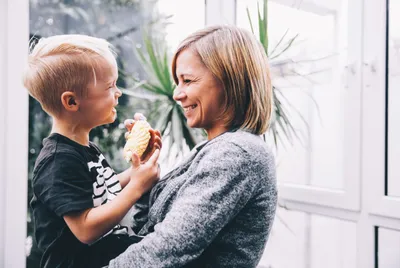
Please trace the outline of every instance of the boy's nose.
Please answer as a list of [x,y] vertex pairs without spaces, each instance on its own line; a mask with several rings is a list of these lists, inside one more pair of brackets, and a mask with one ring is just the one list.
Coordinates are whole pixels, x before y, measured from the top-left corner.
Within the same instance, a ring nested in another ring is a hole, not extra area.
[[176,101],[178,101],[185,97],[186,97],[186,93],[180,88],[176,87],[178,88],[175,88],[173,96],[173,99]]
[[117,91],[116,89],[116,95],[117,97],[121,97],[122,95],[122,91],[117,87],[116,86]]

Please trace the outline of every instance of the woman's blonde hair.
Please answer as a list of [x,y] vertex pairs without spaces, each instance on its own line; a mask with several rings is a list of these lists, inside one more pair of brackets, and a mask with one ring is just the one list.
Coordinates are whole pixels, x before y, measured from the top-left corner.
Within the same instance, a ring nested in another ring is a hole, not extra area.
[[243,29],[232,26],[212,26],[195,32],[182,41],[174,55],[172,62],[172,73],[176,84],[178,84],[178,79],[176,73],[176,64],[177,58],[182,51],[186,49],[190,49],[198,55],[203,63],[224,86],[225,94],[225,103],[222,117],[227,127],[245,129],[255,134],[261,135],[267,131],[272,113],[273,102],[271,81],[267,56],[263,47],[253,34]]
[[28,65],[23,76],[23,81],[24,85],[28,90],[31,96],[38,100],[44,110],[51,115],[56,116],[62,111],[61,95],[66,91],[72,91],[79,97],[84,97],[87,92],[87,88],[90,83],[96,84],[96,71],[104,61],[112,65],[116,64],[115,53],[110,43],[103,39],[82,35],[59,35],[46,38],[41,38],[30,53],[28,57]]

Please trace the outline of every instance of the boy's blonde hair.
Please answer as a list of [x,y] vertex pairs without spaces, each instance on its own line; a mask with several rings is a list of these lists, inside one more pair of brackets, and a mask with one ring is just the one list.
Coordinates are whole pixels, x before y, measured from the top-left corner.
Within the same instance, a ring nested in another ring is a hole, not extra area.
[[28,57],[28,65],[23,77],[24,86],[28,89],[30,95],[38,101],[46,112],[53,116],[57,116],[62,110],[61,96],[64,92],[69,91],[73,92],[79,97],[84,97],[87,93],[87,88],[90,83],[96,84],[96,72],[105,60],[111,65],[116,65],[115,53],[111,44],[104,39],[92,37],[84,35],[58,35],[46,38],[41,38],[30,53]]
[[203,63],[223,85],[225,92],[225,100],[224,111],[222,117],[227,127],[245,129],[255,134],[262,134],[266,132],[268,128],[272,112],[273,102],[272,89],[267,56],[263,47],[253,34],[245,30],[232,26],[211,26],[198,31],[192,34],[182,41],[174,55],[172,62],[172,73],[176,84],[178,84],[178,79],[176,73],[176,64],[177,58],[182,51],[186,49],[190,49],[199,56]]

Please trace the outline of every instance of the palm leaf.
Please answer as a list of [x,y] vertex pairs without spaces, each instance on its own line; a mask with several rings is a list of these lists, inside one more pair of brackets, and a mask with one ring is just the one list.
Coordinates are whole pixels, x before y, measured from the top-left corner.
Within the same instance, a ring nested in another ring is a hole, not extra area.
[[254,29],[251,18],[248,6],[246,9],[247,15],[249,22],[252,33],[254,34]]
[[272,57],[271,59],[277,58],[278,57],[288,50],[292,45],[295,40],[298,36],[298,34],[297,34],[292,38],[291,38],[284,49],[282,49],[282,51],[277,55]]
[[286,36],[289,30],[290,29],[287,29],[278,42],[275,46],[273,50],[272,48],[272,51],[268,53],[268,56],[272,57],[274,54],[276,50],[280,45]]

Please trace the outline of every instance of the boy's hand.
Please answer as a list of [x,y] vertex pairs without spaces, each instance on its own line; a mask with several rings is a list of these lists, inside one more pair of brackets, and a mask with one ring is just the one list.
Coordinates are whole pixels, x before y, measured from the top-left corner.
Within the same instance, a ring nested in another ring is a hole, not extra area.
[[130,178],[128,185],[132,186],[142,194],[146,193],[159,179],[160,175],[160,169],[159,165],[157,161],[159,157],[160,151],[159,149],[156,149],[147,162],[141,163],[139,156],[135,153],[133,153],[131,161],[132,164]]
[[[162,147],[161,133],[157,130],[151,129],[149,130],[150,134],[150,138],[149,143],[145,151],[141,157],[141,162],[143,163],[149,160],[150,157],[152,156],[156,149],[161,149]],[[127,136],[129,131],[131,131],[131,130],[134,125],[136,120],[146,120],[146,119],[142,114],[138,113],[137,112],[134,116],[135,120],[131,119],[129,119],[125,120],[124,124],[128,132],[125,133],[125,137]]]

